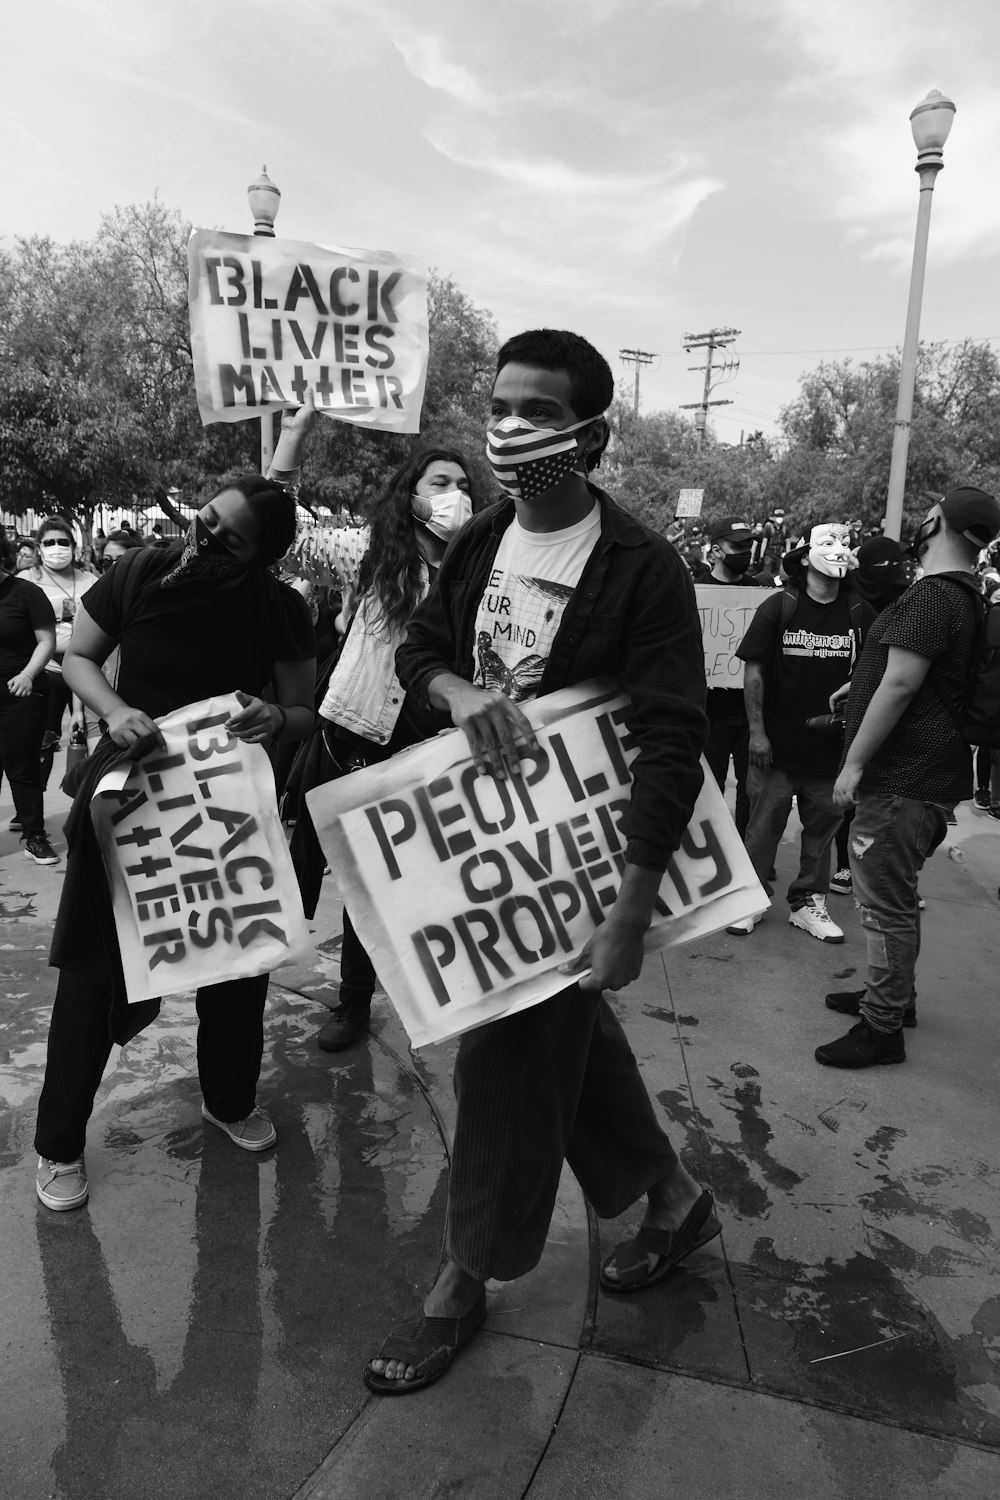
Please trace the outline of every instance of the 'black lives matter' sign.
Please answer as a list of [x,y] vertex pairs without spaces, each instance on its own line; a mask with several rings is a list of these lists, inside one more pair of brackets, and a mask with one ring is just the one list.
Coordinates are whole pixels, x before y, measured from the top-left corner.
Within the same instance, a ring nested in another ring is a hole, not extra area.
[[299,406],[311,389],[317,410],[331,417],[378,429],[417,433],[426,375],[428,340],[425,268],[388,252],[335,249],[298,241],[196,230],[189,241],[189,306],[197,398],[204,423],[245,420],[260,415],[262,409]]

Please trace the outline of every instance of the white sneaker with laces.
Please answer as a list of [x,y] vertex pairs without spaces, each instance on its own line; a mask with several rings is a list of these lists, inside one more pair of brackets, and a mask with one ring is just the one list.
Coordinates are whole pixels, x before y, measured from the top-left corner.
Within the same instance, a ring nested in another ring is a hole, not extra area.
[[810,895],[804,905],[790,913],[789,924],[800,928],[821,941],[838,944],[844,942],[844,933],[830,917],[827,911],[825,896],[819,893]]
[[760,912],[726,927],[726,932],[732,935],[750,935],[756,926],[763,920],[765,913]]
[[224,1131],[237,1146],[249,1151],[258,1152],[267,1149],[277,1141],[277,1132],[271,1121],[259,1108],[255,1108],[246,1119],[233,1122],[226,1122],[217,1118],[208,1110],[206,1105],[202,1103],[201,1112],[204,1119]]
[[89,1187],[83,1157],[69,1163],[61,1163],[40,1157],[36,1174],[36,1193],[43,1205],[54,1211],[70,1210],[84,1205],[89,1195]]

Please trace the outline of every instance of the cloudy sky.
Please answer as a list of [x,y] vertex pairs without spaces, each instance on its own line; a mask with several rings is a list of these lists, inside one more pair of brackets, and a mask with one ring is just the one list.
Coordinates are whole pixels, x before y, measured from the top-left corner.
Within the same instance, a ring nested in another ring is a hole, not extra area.
[[539,323],[575,328],[598,345],[631,391],[618,349],[634,346],[658,355],[642,382],[643,410],[671,409],[702,394],[681,338],[717,325],[739,327],[740,372],[715,394],[734,400],[713,419],[722,441],[738,442],[741,429],[771,431],[781,405],[795,397],[798,375],[823,358],[893,348],[902,337],[918,188],[908,112],[933,87],[959,106],[936,191],[922,334],[929,339],[1000,338],[1000,194],[996,186],[1000,149],[1000,5],[986,0],[752,0],[111,0],[54,0],[6,9],[0,117],[4,147],[1,235],[92,236],[102,212],[158,194],[197,224],[250,232],[245,189],[264,161],[283,194],[277,232],[322,243],[408,251],[447,274],[496,317],[502,336]]

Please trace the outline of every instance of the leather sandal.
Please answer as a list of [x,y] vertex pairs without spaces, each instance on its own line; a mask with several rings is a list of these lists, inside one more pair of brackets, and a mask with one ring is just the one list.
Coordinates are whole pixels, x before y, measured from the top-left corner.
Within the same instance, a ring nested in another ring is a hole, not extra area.
[[[704,1190],[683,1223],[675,1230],[643,1226],[634,1238],[620,1242],[602,1265],[599,1278],[603,1289],[612,1293],[630,1293],[646,1289],[662,1280],[686,1257],[721,1233],[721,1226],[714,1212],[714,1198],[708,1190]],[[650,1269],[648,1257],[651,1253],[660,1257],[658,1264]],[[612,1266],[617,1274],[613,1278],[605,1274]]]
[[[388,1336],[378,1352],[366,1366],[363,1378],[367,1387],[375,1393],[391,1395],[408,1394],[427,1387],[441,1378],[462,1348],[468,1343],[486,1319],[486,1300],[483,1292],[467,1313],[459,1317],[428,1317],[422,1313],[396,1327]],[[414,1369],[413,1379],[389,1379],[372,1369],[373,1360],[400,1362]]]

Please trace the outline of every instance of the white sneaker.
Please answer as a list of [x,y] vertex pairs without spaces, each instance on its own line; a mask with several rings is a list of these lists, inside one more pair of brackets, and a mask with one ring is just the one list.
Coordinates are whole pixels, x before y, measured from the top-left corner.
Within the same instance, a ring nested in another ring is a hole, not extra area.
[[36,1174],[36,1192],[39,1199],[47,1208],[56,1211],[70,1210],[85,1205],[89,1194],[89,1187],[83,1157],[69,1163],[61,1163],[40,1157]]
[[825,895],[811,894],[803,906],[791,912],[789,918],[789,924],[800,928],[819,940],[830,943],[843,943],[845,934],[830,917],[827,911]]
[[225,1122],[217,1118],[208,1110],[206,1105],[202,1103],[201,1112],[204,1119],[224,1131],[236,1145],[246,1150],[256,1152],[266,1150],[277,1141],[277,1132],[271,1121],[259,1108],[255,1108],[246,1119],[233,1122]]
[[725,927],[726,932],[732,935],[737,935],[741,936],[750,935],[756,926],[763,920],[765,913],[761,912]]

